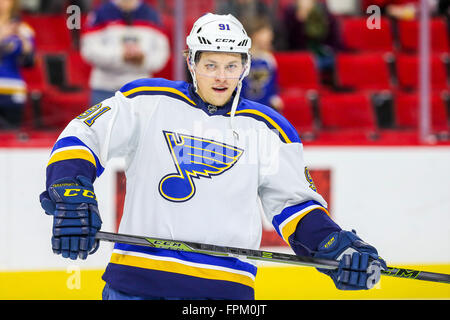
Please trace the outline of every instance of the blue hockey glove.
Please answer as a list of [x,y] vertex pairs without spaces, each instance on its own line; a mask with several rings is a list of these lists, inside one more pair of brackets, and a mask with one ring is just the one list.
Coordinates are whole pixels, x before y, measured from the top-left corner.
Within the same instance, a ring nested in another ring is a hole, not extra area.
[[313,257],[320,258],[332,259],[340,261],[339,267],[333,270],[327,269],[317,269],[317,270],[330,276],[334,282],[336,287],[341,290],[363,290],[372,288],[380,279],[381,273],[381,269],[387,270],[387,266],[384,260],[379,257],[376,249],[372,246],[362,241],[356,234],[354,230],[351,232],[343,230],[339,232],[334,232],[325,238],[320,244],[317,251]]
[[75,178],[64,178],[56,181],[44,192],[40,196],[41,205],[46,213],[54,217],[52,230],[53,234],[51,239],[53,252],[56,254],[61,254],[65,258],[69,258],[74,260],[78,257],[82,259],[86,259],[88,254],[92,254],[98,249],[99,243],[95,239],[95,235],[100,228],[102,223],[98,210],[96,197],[94,193],[93,186],[90,180],[82,175]]

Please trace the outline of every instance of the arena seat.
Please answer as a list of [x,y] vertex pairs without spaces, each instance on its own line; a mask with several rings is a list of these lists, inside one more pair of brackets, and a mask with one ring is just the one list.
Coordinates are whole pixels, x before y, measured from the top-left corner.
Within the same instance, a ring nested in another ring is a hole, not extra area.
[[382,17],[380,20],[380,29],[369,29],[367,25],[367,17],[342,17],[340,20],[341,30],[340,32],[345,49],[355,51],[371,51],[388,52],[393,51],[393,36],[391,22],[388,18]]
[[92,66],[84,60],[79,51],[71,50],[73,51],[68,52],[67,57],[67,75],[69,83],[79,86],[83,88],[89,88],[89,83],[90,75],[92,68]]
[[281,96],[284,106],[282,113],[285,118],[295,127],[297,131],[301,136],[307,134],[312,134],[314,130],[314,121],[313,110],[310,99],[306,95],[292,92],[294,93],[282,94]]
[[170,80],[174,80],[174,76],[173,72],[174,66],[174,53],[170,54],[169,58],[164,68],[154,74],[153,75],[154,78],[164,78]]
[[274,55],[278,66],[279,76],[279,84],[281,92],[293,89],[297,89],[306,90],[311,89],[316,90],[320,89],[320,77],[312,54],[308,52],[276,52]]
[[321,127],[324,130],[332,130],[336,131],[349,129],[362,132],[368,133],[377,131],[375,115],[370,100],[369,95],[361,92],[356,92],[354,93],[339,93],[322,95],[319,100],[319,104]]
[[[40,51],[36,53],[36,61],[34,67],[27,69],[23,69],[22,74],[27,85],[28,95],[26,117],[31,119],[33,117],[35,123],[39,126],[62,128],[74,117],[89,107],[89,97],[88,82],[85,74],[87,66],[82,64],[79,56],[75,52],[70,59],[71,54],[61,53],[50,53]],[[49,64],[49,57],[56,57],[55,61]],[[34,115],[27,115],[32,112]]]
[[56,128],[63,128],[74,118],[90,107],[89,102],[89,92],[85,90],[74,92],[64,92],[55,87],[51,87],[45,91],[42,100],[42,112],[45,117],[44,122],[47,127]]
[[25,106],[23,124],[27,127],[35,127],[37,128],[42,126],[42,97],[47,88],[47,82],[46,84],[44,65],[41,53],[35,53],[34,60],[34,65],[31,67],[21,69],[21,74],[26,84],[27,90],[27,98]]
[[35,15],[27,14],[22,17],[24,21],[30,25],[35,30],[35,41],[37,50],[50,51],[64,51],[69,50],[72,46],[72,39],[69,28],[67,28],[65,15],[51,15],[43,14]]
[[[399,20],[398,23],[398,37],[400,49],[402,51],[406,51],[415,52],[418,50],[418,46],[419,30],[420,24],[418,20]],[[431,50],[435,52],[449,52],[449,36],[445,19],[440,17],[435,17],[430,20],[430,42]]]
[[[397,53],[395,58],[396,64],[396,71],[399,88],[403,90],[414,90],[418,88],[419,80],[419,56],[416,54]],[[435,53],[430,56],[430,71],[431,85],[432,89],[444,89],[449,88],[449,84],[447,78],[446,66],[442,54]]]
[[21,74],[27,86],[27,92],[38,91],[43,91],[45,87],[45,82],[44,67],[41,53],[35,53],[34,60],[34,64],[32,67],[22,68],[21,70]]
[[387,60],[389,56],[388,54],[380,53],[338,53],[336,63],[336,82],[339,87],[357,90],[389,90],[391,87],[391,78]]
[[[399,91],[394,94],[394,109],[397,127],[401,129],[418,129],[419,107],[420,100],[418,92],[403,92]],[[433,92],[430,98],[431,114],[431,128],[433,132],[449,132],[448,113],[443,96],[448,95],[448,92],[443,91],[441,92]]]

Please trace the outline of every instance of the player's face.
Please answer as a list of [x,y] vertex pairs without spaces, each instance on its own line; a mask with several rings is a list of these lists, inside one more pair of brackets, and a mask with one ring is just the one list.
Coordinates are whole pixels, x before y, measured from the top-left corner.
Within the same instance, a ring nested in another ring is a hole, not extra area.
[[239,81],[239,79],[243,71],[242,58],[241,54],[233,53],[203,52],[200,56],[199,60],[195,65],[195,72],[198,89],[198,93],[203,100],[207,103],[218,106],[222,106],[228,102]]

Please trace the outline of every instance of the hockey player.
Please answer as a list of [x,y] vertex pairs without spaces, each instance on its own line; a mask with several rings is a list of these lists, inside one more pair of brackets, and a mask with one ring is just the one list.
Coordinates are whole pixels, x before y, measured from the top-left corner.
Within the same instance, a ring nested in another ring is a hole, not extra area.
[[[342,230],[329,216],[326,203],[317,191],[305,165],[301,142],[297,133],[288,121],[271,108],[239,97],[242,81],[249,71],[251,42],[240,22],[231,15],[206,14],[197,20],[187,39],[187,64],[193,79],[193,84],[162,79],[140,79],[124,85],[114,96],[94,106],[69,123],[55,143],[48,162],[46,191],[41,194],[40,201],[47,214],[53,215],[52,250],[66,258],[83,259],[96,250],[95,235],[102,225],[93,185],[95,178],[101,175],[108,160],[113,157],[123,157],[126,162],[127,192],[119,232],[220,245],[258,249],[261,240],[260,203],[265,214],[281,237],[289,244],[296,254],[341,260],[337,270],[320,270],[332,278],[337,288],[346,290],[369,289],[379,281],[381,268],[387,268],[374,247],[362,241],[355,233]],[[204,299],[253,299],[256,265],[242,259],[121,244],[116,243],[103,278],[106,283],[103,293],[103,299]]]

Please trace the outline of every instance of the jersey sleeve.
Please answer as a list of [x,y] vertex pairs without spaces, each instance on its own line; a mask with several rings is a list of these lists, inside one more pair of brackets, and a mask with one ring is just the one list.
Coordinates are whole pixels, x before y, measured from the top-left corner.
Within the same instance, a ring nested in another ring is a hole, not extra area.
[[63,131],[54,145],[47,166],[47,188],[54,181],[63,177],[75,177],[79,175],[84,175],[93,181],[102,174],[108,160],[115,157],[123,157],[127,160],[133,154],[137,141],[137,117],[131,100],[124,97],[121,92],[117,92],[114,96],[92,107],[71,121]]
[[[295,130],[285,118],[280,117],[271,117],[273,128],[266,138],[268,142],[259,144],[265,148],[270,144],[270,150],[262,150],[259,176],[260,181],[258,190],[265,216],[272,224],[278,234],[292,247],[292,237],[296,238],[300,235],[305,235],[308,241],[310,234],[321,233],[322,222],[330,220],[326,201],[318,192],[310,175],[303,154],[303,145]],[[314,223],[307,223],[302,229],[298,228],[300,222],[309,214],[322,217],[318,220],[313,218]]]

